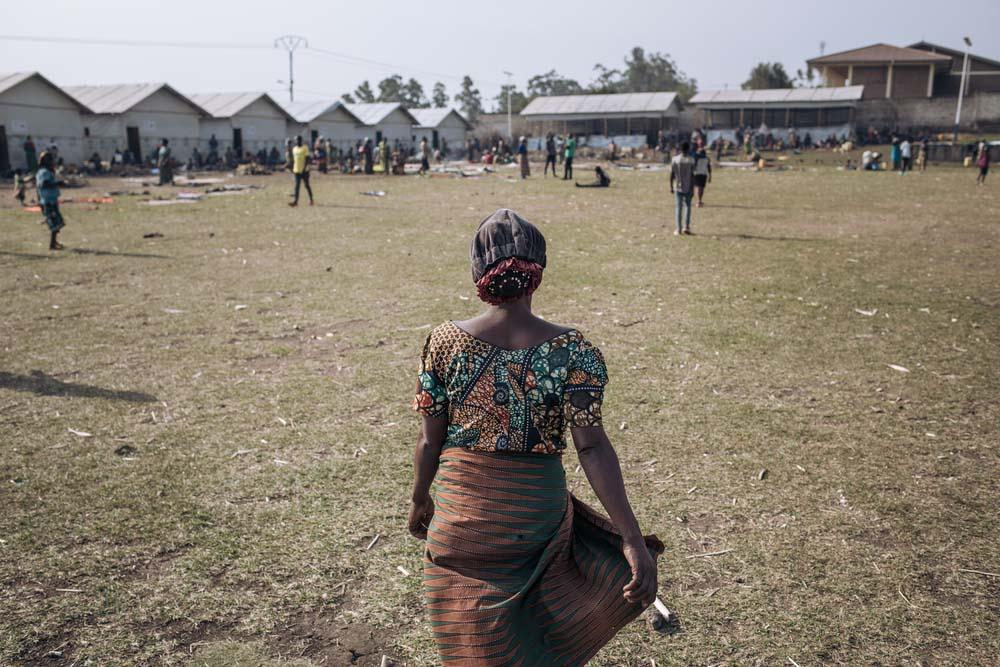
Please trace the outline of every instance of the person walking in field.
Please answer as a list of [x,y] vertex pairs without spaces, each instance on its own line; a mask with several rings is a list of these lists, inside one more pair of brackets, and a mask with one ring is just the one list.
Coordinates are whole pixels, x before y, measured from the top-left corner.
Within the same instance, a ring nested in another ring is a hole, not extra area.
[[680,152],[673,159],[671,163],[670,186],[670,191],[675,197],[675,208],[676,228],[674,235],[686,234],[691,236],[691,209],[694,179],[694,160],[690,154],[690,144],[686,141],[681,144]]
[[292,168],[294,179],[294,200],[288,204],[293,207],[298,205],[301,184],[304,184],[309,197],[309,205],[313,207],[314,203],[313,194],[310,186],[309,177],[309,173],[310,151],[308,146],[303,145],[302,137],[298,134],[295,139],[295,145],[292,151],[293,162],[292,163]]
[[978,157],[977,158],[976,165],[979,169],[979,173],[977,176],[977,185],[984,185],[987,174],[988,174],[990,162],[990,147],[985,141],[981,141],[979,145]]
[[59,182],[55,172],[55,167],[53,155],[43,151],[39,159],[39,168],[35,176],[38,200],[43,212],[44,220],[48,227],[50,234],[50,250],[60,250],[65,247],[57,240],[58,234],[65,225],[64,221],[59,208]]
[[703,197],[707,184],[711,182],[712,174],[711,162],[703,142],[700,142],[693,156],[694,160],[694,186],[697,197],[697,205],[699,208],[703,207]]
[[174,184],[172,155],[168,139],[163,138],[160,146],[157,152],[157,159],[156,163],[159,171],[159,186]]
[[391,175],[390,151],[387,139],[383,137],[382,141],[379,144],[378,151],[379,159],[384,175]]
[[[421,416],[420,436],[414,452],[414,478],[408,521],[408,532],[425,543],[423,571],[424,596],[442,666],[499,667],[509,665],[566,667],[585,665],[624,626],[639,615],[657,596],[657,558],[665,548],[656,536],[643,536],[628,499],[619,461],[602,423],[602,405],[608,374],[602,352],[576,329],[547,322],[532,313],[532,296],[540,284],[547,260],[545,240],[539,229],[508,209],[500,209],[481,223],[471,245],[472,276],[486,311],[470,320],[445,322],[432,331],[424,342],[413,407]],[[568,491],[562,460],[569,430],[581,464],[608,518],[576,498]]]
[[525,136],[520,136],[517,152],[519,161],[521,178],[524,180],[530,176],[530,168],[528,152],[527,141]]
[[573,159],[574,159],[577,146],[577,142],[575,136],[572,134],[568,134],[565,143],[565,152],[564,173],[563,180],[569,180],[573,178]]
[[926,171],[928,159],[929,146],[929,142],[926,136],[924,136],[919,143],[919,153],[917,159],[918,168],[922,172]]
[[900,145],[899,152],[900,150],[900,162],[901,164],[900,171],[901,176],[911,169],[912,155],[912,146],[909,138],[904,138]]
[[543,173],[543,177],[547,175],[550,165],[554,177],[557,176],[556,171],[556,143],[553,133],[548,133],[546,140],[546,160]]
[[425,135],[419,144],[421,165],[419,171],[420,176],[430,172],[430,147]]
[[34,141],[31,135],[27,135],[23,144],[23,148],[25,155],[27,170],[29,174],[36,172],[38,168],[37,149]]

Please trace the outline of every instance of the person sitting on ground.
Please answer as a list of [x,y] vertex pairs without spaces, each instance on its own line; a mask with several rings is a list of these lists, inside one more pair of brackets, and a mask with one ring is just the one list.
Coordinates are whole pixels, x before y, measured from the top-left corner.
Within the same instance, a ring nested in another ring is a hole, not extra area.
[[587,184],[582,184],[578,182],[575,183],[576,187],[589,188],[604,188],[610,186],[611,180],[609,176],[604,171],[601,166],[595,166],[595,182]]

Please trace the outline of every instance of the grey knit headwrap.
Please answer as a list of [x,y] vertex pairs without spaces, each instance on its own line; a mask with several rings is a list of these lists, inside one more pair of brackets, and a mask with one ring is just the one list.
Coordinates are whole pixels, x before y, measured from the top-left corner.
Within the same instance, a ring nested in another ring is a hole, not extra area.
[[546,264],[546,243],[543,235],[533,224],[523,219],[512,210],[504,208],[498,210],[481,222],[471,245],[470,254],[473,281],[477,283],[495,262],[513,257],[535,263],[544,268]]

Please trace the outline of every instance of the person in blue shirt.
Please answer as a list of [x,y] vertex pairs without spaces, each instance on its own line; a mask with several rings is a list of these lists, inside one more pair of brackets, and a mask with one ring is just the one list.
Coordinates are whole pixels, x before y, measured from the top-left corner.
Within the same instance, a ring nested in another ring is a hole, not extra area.
[[55,172],[54,159],[52,153],[44,152],[40,155],[39,162],[40,167],[35,178],[38,198],[45,220],[50,232],[50,250],[58,250],[63,249],[63,245],[58,242],[57,237],[59,232],[65,225],[59,209],[59,182]]

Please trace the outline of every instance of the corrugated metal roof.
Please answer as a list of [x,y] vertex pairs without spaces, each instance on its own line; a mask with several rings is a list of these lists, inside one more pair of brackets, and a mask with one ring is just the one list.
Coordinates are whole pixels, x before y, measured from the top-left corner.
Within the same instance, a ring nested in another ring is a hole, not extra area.
[[864,85],[839,87],[801,88],[750,90],[719,90],[699,92],[691,98],[690,103],[695,105],[716,104],[754,104],[791,103],[812,103],[817,104],[859,101],[862,97]]
[[660,112],[665,114],[676,102],[677,94],[672,92],[647,92],[646,93],[596,94],[540,97],[533,99],[519,114],[523,116],[542,115],[619,114]]
[[[963,51],[925,41],[921,41],[907,46],[912,49],[928,51],[952,56],[953,58],[965,56]],[[994,66],[1000,67],[1000,61],[983,56],[970,53],[970,65],[972,60],[978,60]]]
[[377,125],[398,108],[402,111],[409,116],[412,124],[418,124],[417,119],[406,109],[399,103],[358,103],[356,104],[346,104],[345,107],[361,120],[363,124],[368,126]]
[[272,105],[288,118],[292,119],[291,115],[267,93],[261,92],[244,92],[242,93],[221,93],[193,94],[187,95],[190,99],[208,112],[214,118],[231,118],[262,98]]
[[362,120],[355,115],[342,101],[325,99],[324,100],[304,101],[288,103],[282,106],[298,123],[310,123],[320,116],[328,112],[339,108],[352,117],[355,122],[362,123]]
[[466,118],[456,110],[452,108],[424,108],[422,109],[410,109],[409,111],[417,121],[416,125],[420,127],[431,128],[435,128],[451,114],[455,114],[467,127],[472,127]]
[[807,64],[811,65],[864,63],[868,62],[877,63],[886,63],[890,62],[901,63],[942,63],[952,60],[949,56],[931,53],[926,51],[910,48],[899,47],[883,43],[873,45],[822,56],[807,60]]
[[208,114],[200,106],[165,83],[145,83],[143,84],[84,85],[62,87],[66,92],[98,114],[116,114],[125,113],[144,100],[160,90],[164,89],[179,98],[199,113]]
[[16,73],[0,73],[0,94],[32,78],[37,78],[47,85],[54,89],[64,96],[78,107],[81,112],[86,113],[91,113],[91,109],[61,88],[50,81],[38,72],[18,72]]

